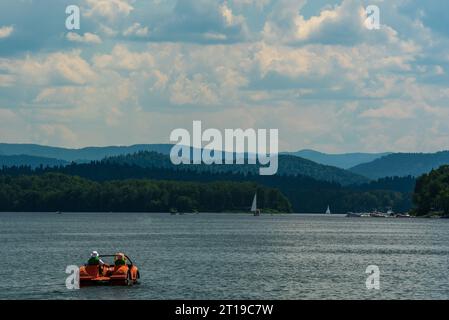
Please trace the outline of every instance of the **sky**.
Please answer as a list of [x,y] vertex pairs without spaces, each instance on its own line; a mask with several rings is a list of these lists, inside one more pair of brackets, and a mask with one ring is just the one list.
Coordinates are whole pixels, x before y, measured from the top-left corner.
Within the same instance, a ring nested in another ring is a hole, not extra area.
[[[437,0],[358,1],[354,0],[226,0],[1,0],[0,5],[0,142],[41,144],[70,147],[167,143],[174,128],[192,129],[192,120],[201,120],[204,128],[269,128],[279,129],[279,150],[313,149],[325,152],[430,152],[449,149],[449,18],[449,1]],[[78,5],[81,11],[80,30],[66,30],[66,7],[70,5]],[[370,30],[365,27],[367,5],[377,5],[380,10],[380,29]]]

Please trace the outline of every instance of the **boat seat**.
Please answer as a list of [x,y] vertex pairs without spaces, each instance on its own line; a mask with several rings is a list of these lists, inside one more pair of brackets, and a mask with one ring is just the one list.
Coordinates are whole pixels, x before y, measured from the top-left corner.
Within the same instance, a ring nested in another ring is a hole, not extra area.
[[87,265],[85,268],[86,272],[90,275],[94,276],[95,275],[99,275],[100,271],[99,265]]

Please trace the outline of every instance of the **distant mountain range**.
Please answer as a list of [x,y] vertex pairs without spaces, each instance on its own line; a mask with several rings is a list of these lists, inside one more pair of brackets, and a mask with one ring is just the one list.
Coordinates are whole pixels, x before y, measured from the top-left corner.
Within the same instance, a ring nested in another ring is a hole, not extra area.
[[[302,175],[323,181],[333,181],[344,185],[364,183],[369,179],[375,179],[392,176],[418,176],[444,164],[449,164],[449,150],[435,153],[363,153],[327,154],[312,150],[301,150],[296,152],[289,152],[281,153],[278,173],[284,175]],[[45,146],[33,144],[14,144],[0,143],[0,166],[28,165],[34,168],[41,165],[46,166],[64,165],[72,161],[80,163],[100,160],[113,157],[117,161],[125,161],[136,162],[143,166],[156,159],[149,159],[145,156],[132,157],[132,155],[139,152],[155,152],[165,156],[163,162],[169,162],[168,156],[173,145],[169,144],[142,144],[126,146],[89,147],[78,149]],[[241,166],[230,170],[246,171],[257,170],[254,166]],[[214,170],[229,170],[229,166],[215,166]]]
[[41,166],[56,166],[65,165],[69,163],[67,161],[51,158],[42,157],[26,155],[0,155],[0,167],[4,166],[8,167],[15,166],[23,166],[21,165],[28,166],[35,168]]
[[70,161],[83,162],[94,160],[100,160],[107,157],[123,154],[134,153],[140,151],[153,151],[165,154],[169,154],[172,145],[168,144],[141,144],[129,146],[90,147],[75,149],[57,147],[45,146],[33,144],[14,144],[0,143],[0,155],[25,155],[48,158],[52,158],[72,162]]
[[287,154],[301,157],[321,164],[333,166],[344,169],[348,169],[360,164],[370,162],[377,159],[392,153],[355,153],[333,154],[329,154],[307,149],[294,152],[286,152],[283,154]]
[[[88,147],[77,149],[67,148],[46,146],[34,144],[14,144],[0,143],[0,155],[26,155],[46,158],[50,158],[67,161],[85,162],[93,160],[99,160],[108,157],[125,154],[131,154],[140,151],[153,151],[168,155],[172,146],[171,144],[139,144],[127,146]],[[311,150],[301,150],[296,152],[283,152],[282,154],[292,155],[313,161],[320,164],[328,165],[346,169],[353,167],[359,164],[369,162],[389,154],[390,153],[357,153],[335,154],[329,154]]]
[[396,153],[385,156],[368,163],[360,164],[350,169],[350,171],[372,179],[376,179],[389,176],[406,176],[410,175],[416,177],[429,172],[433,169],[436,169],[442,165],[449,164],[449,151],[443,151],[435,153]]

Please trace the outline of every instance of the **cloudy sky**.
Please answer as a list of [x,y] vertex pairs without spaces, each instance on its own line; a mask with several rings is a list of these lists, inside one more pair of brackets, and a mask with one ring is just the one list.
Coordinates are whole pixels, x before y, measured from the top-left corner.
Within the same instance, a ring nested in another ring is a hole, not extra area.
[[[203,127],[226,128],[279,128],[280,150],[294,150],[309,148],[329,152],[370,151],[435,151],[449,148],[449,17],[449,1],[435,0],[360,1],[356,0],[216,0],[1,0],[0,5],[0,142],[35,143],[72,147],[167,142],[173,128],[191,128],[193,120],[203,120]],[[372,3],[380,8],[380,30],[369,30],[364,27],[365,7]],[[67,5],[78,5],[81,10],[81,30],[68,31],[65,26]]]

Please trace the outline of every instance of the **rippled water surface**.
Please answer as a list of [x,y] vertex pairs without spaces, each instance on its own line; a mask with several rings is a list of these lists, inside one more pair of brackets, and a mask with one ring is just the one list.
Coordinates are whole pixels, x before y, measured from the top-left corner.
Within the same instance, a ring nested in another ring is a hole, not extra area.
[[[449,220],[352,218],[340,216],[298,215],[265,215],[258,217],[241,214],[208,214],[173,216],[168,214],[66,213],[60,215],[48,213],[0,213],[0,249],[3,263],[0,269],[0,299],[262,299],[449,299]],[[92,249],[104,254],[120,251],[127,253],[141,270],[141,284],[133,287],[102,287],[68,290],[65,286],[65,266],[84,264]],[[381,271],[380,290],[367,290],[365,284],[367,276],[365,272],[368,265],[378,265]]]

